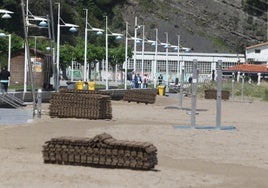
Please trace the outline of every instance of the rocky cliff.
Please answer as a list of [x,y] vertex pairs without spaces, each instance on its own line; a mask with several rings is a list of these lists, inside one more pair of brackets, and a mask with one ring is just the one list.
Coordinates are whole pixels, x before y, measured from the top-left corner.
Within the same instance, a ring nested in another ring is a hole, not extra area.
[[[135,15],[138,19],[138,25],[145,25],[145,34],[148,39],[155,40],[155,28],[158,28],[159,32],[158,37],[161,42],[166,42],[166,31],[168,34],[168,42],[176,46],[178,43],[178,35],[180,35],[180,44],[185,47],[190,47],[193,51],[198,52],[243,53],[246,46],[266,41],[266,31],[267,27],[266,18],[266,14],[260,17],[256,17],[249,15],[243,11],[241,0],[233,0],[231,1],[219,0],[154,0],[148,1],[128,0],[121,9],[124,20],[130,22],[130,28],[133,34]],[[142,31],[140,28],[138,33],[141,38],[142,35]]]

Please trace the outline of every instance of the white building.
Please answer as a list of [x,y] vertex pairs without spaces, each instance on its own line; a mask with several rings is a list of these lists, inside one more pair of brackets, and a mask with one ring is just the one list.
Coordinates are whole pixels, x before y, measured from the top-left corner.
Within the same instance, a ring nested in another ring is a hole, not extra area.
[[[185,79],[188,80],[188,78],[192,73],[192,64],[193,60],[198,60],[199,80],[201,82],[212,79],[212,74],[216,69],[216,62],[220,60],[222,61],[222,69],[237,65],[239,63],[245,63],[245,54],[234,54],[212,53],[192,53],[186,52],[182,53],[174,52],[157,52],[157,54],[154,52],[145,52],[137,51],[136,56],[136,60],[135,71],[143,74],[148,74],[149,80],[153,80],[162,74],[164,81],[173,82],[175,81],[175,78],[180,78],[180,74],[183,68],[184,69],[185,75]],[[134,61],[135,55],[133,55],[133,58],[128,61],[127,69],[134,69]],[[155,71],[155,75],[153,74]]]
[[[204,82],[212,80],[212,76],[213,72],[216,73],[216,65],[217,61],[222,60],[222,68],[226,69],[239,63],[245,63],[246,59],[244,54],[236,54],[214,53],[208,53],[176,52],[159,52],[145,51],[143,54],[142,51],[136,51],[136,64],[134,65],[134,60],[135,56],[134,53],[132,58],[128,60],[127,65],[128,70],[134,70],[142,75],[147,74],[150,82],[155,82],[160,74],[162,74],[164,82],[175,82],[176,77],[179,79],[183,68],[185,75],[185,81],[187,81],[189,77],[192,73],[192,66],[193,60],[198,60],[199,81]],[[99,68],[101,67],[105,67],[105,60],[101,64],[97,64],[96,71],[99,76],[96,78],[105,81],[106,70]],[[123,76],[122,80],[124,80],[124,74],[122,74],[116,69],[115,75],[113,75],[112,69],[113,68],[109,67],[108,77],[111,81],[114,77],[116,81],[120,81],[122,76]],[[123,69],[127,66],[124,64]],[[100,74],[102,76],[100,79]]]
[[268,42],[264,42],[266,43],[262,43],[255,45],[250,46],[246,48],[246,59],[248,62],[252,62],[256,64],[263,64],[268,63]]

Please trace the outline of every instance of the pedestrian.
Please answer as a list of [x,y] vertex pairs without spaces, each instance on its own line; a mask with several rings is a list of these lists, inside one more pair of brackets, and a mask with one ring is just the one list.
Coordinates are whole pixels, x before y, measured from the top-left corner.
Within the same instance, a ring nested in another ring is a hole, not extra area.
[[142,82],[142,78],[139,73],[137,75],[136,88],[141,88]]
[[148,88],[148,79],[147,74],[145,74],[143,80],[143,88]]
[[131,88],[136,88],[137,78],[137,77],[134,70],[133,72],[132,70],[131,79]]
[[162,85],[163,79],[163,77],[161,73],[158,78],[158,84],[161,85]]
[[5,68],[7,67],[3,67],[1,72],[0,73],[0,79],[2,92],[4,90],[6,93],[8,90],[8,85],[10,74],[10,72]]

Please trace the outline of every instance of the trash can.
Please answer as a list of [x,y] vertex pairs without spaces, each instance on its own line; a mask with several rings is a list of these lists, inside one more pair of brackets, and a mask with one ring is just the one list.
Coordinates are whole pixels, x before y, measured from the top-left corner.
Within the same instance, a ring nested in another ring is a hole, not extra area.
[[68,81],[67,83],[66,81],[67,87],[67,89],[76,89],[76,83],[74,82]]
[[79,90],[83,90],[83,88],[84,82],[80,80],[76,82],[76,89]]
[[90,81],[89,83],[88,81],[88,90],[90,90],[94,91],[96,86],[96,82],[94,82]]
[[161,85],[159,85],[158,88],[158,92],[159,96],[164,96],[165,94],[165,86]]

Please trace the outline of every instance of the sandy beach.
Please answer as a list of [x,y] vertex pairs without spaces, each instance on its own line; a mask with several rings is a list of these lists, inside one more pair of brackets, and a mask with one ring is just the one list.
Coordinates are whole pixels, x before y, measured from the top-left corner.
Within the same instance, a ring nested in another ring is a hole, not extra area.
[[[42,118],[36,118],[30,123],[12,126],[0,125],[0,187],[7,188],[19,187],[24,188],[76,188],[100,187],[105,188],[196,188],[202,187],[211,188],[268,188],[268,103],[257,100],[249,102],[242,102],[222,101],[221,126],[234,126],[236,130],[215,130],[179,129],[175,126],[191,126],[191,116],[187,111],[191,106],[191,98],[183,97],[183,109],[178,109],[179,101],[179,95],[173,94],[169,96],[157,96],[155,103],[146,105],[142,103],[138,103],[122,101],[112,101],[112,120],[62,119],[49,117],[49,103],[42,104]],[[147,171],[124,169],[114,169],[52,164],[43,164],[42,147],[44,143],[52,138],[62,136],[94,137],[96,135],[105,132],[117,139],[147,142],[153,143],[158,148],[158,164],[154,170]],[[216,100],[197,99],[197,106],[196,125],[201,126],[216,126]],[[30,110],[31,106],[27,106],[24,110]]]

